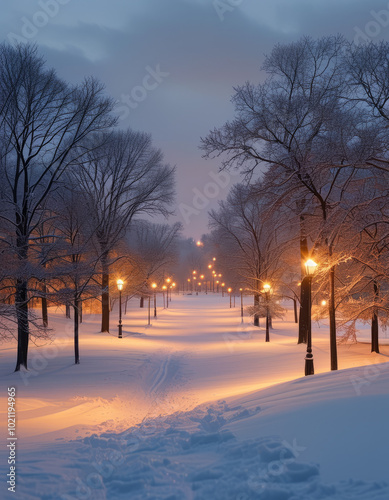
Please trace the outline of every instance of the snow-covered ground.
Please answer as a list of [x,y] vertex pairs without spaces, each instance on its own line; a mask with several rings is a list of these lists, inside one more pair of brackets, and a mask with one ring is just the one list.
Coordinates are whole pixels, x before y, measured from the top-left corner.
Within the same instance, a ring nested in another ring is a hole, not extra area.
[[1,345],[2,421],[5,425],[7,387],[16,386],[17,420],[17,494],[7,493],[6,475],[8,471],[5,429],[1,457],[2,497],[26,499],[235,499],[293,500],[306,499],[389,499],[388,475],[389,449],[388,413],[389,407],[389,345],[382,346],[380,354],[371,354],[368,343],[339,345],[339,372],[329,372],[328,327],[313,323],[313,347],[316,376],[303,377],[305,345],[296,345],[297,329],[290,310],[284,321],[274,321],[269,343],[264,343],[264,327],[254,328],[247,317],[241,324],[239,307],[229,309],[229,298],[214,294],[197,296],[173,296],[169,309],[158,309],[158,319],[152,318],[152,326],[147,326],[147,309],[140,309],[134,300],[124,318],[124,339],[118,339],[116,310],[112,315],[111,334],[99,334],[99,317],[85,314],[80,337],[81,365],[73,365],[72,324],[60,311],[51,311],[51,326],[56,333],[54,341],[44,346],[31,346],[29,372],[14,373],[15,347],[11,343]]

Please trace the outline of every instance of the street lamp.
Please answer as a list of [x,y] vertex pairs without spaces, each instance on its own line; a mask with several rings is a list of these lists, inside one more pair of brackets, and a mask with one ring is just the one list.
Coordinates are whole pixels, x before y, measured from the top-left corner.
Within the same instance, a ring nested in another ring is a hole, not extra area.
[[117,285],[119,292],[119,315],[118,334],[118,338],[122,338],[122,292],[124,283],[123,280],[119,279],[117,281]]
[[[168,307],[169,297],[169,287],[171,290],[171,281],[172,281],[170,277],[168,278],[166,278],[165,282],[166,281],[168,285],[167,286],[167,300],[166,298],[167,303],[167,307]],[[171,300],[171,293],[170,295],[170,302]]]
[[156,296],[156,291],[157,285],[156,283],[152,283],[152,285],[151,285],[154,291],[154,316],[156,319],[157,315],[157,311]]
[[306,272],[306,278],[308,282],[308,303],[309,305],[308,310],[309,314],[307,326],[307,350],[305,360],[305,374],[306,376],[314,374],[314,366],[312,350],[311,320],[311,306],[312,308],[311,290],[312,278],[315,272],[317,265],[312,259],[308,259],[305,264]]
[[243,324],[243,288],[238,289],[240,290],[241,296],[241,321]]
[[266,308],[266,337],[265,341],[268,342],[270,341],[269,334],[269,300],[271,291],[271,287],[269,283],[265,283],[263,287],[263,291],[265,296]]
[[222,297],[224,297],[224,289],[225,283],[223,283],[225,282],[221,283],[222,291]]
[[230,308],[232,308],[232,304],[231,300],[232,296],[231,297],[232,288],[228,288],[227,290],[229,294],[230,300]]

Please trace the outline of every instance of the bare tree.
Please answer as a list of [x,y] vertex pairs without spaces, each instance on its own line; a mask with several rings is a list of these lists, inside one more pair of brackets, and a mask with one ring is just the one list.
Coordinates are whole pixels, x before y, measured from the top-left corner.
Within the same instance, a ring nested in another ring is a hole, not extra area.
[[[207,158],[224,155],[223,168],[238,167],[249,177],[260,166],[270,169],[280,178],[280,187],[297,190],[305,201],[306,207],[300,207],[305,218],[312,212],[321,218],[316,245],[325,246],[331,261],[337,234],[334,230],[339,213],[334,210],[343,199],[350,184],[359,173],[357,167],[365,163],[365,159],[381,147],[380,137],[375,134],[376,126],[366,121],[366,110],[356,108],[351,100],[344,98],[347,93],[347,84],[343,75],[342,56],[345,43],[341,37],[326,37],[318,40],[307,38],[285,46],[277,45],[264,63],[264,69],[270,76],[264,84],[256,86],[249,83],[237,88],[233,100],[236,110],[236,118],[219,129],[214,130],[201,142]],[[331,369],[337,369],[335,302],[335,265],[329,268],[329,303],[331,354]]]
[[344,57],[344,73],[348,76],[347,81],[348,85],[352,90],[351,98],[363,108],[369,109],[370,119],[376,126],[371,128],[370,138],[377,146],[377,139],[381,139],[381,145],[371,150],[365,159],[367,164],[379,170],[389,171],[389,137],[387,131],[389,119],[389,44],[386,40],[376,43],[370,43],[361,45],[349,44]]
[[102,319],[101,332],[109,332],[109,299],[110,255],[114,247],[124,236],[135,216],[157,214],[167,216],[174,194],[174,168],[164,164],[161,151],[153,147],[150,135],[130,130],[98,135],[88,141],[88,147],[91,151],[88,155],[88,162],[80,164],[74,172],[86,195],[85,200],[86,209],[93,215],[97,229],[96,238],[101,258],[102,286]]
[[226,267],[233,269],[240,278],[241,285],[249,289],[254,296],[254,325],[259,326],[259,314],[261,292],[266,281],[270,281],[275,289],[280,282],[283,273],[280,263],[282,252],[288,247],[286,239],[290,236],[288,229],[288,212],[281,205],[274,206],[274,202],[266,191],[264,183],[257,183],[252,186],[237,184],[231,190],[226,201],[219,202],[219,209],[210,211],[210,226],[215,231],[214,239],[220,242],[219,253],[228,263]]
[[55,220],[57,231],[57,244],[49,256],[52,262],[51,281],[51,297],[58,302],[72,305],[74,313],[74,346],[75,364],[79,364],[80,360],[79,349],[79,327],[81,319],[82,305],[83,301],[100,295],[100,287],[97,279],[99,258],[95,251],[93,243],[94,234],[96,229],[93,224],[93,220],[89,213],[85,213],[84,200],[84,194],[81,189],[73,184],[70,178],[62,189],[58,189],[52,204],[53,209],[57,215]]
[[[92,132],[97,132],[113,125],[115,121],[109,114],[113,106],[113,101],[105,97],[102,85],[93,79],[88,79],[78,86],[71,86],[58,78],[53,70],[46,69],[44,61],[39,57],[35,48],[28,45],[10,46],[3,43],[0,47],[0,86],[2,94],[8,96],[1,109],[1,139],[0,168],[3,181],[2,197],[6,209],[0,214],[1,219],[12,229],[14,237],[11,243],[18,266],[15,283],[15,307],[18,324],[18,345],[16,371],[23,367],[27,368],[29,333],[28,308],[28,287],[31,274],[29,267],[29,252],[35,230],[42,222],[43,214],[41,209],[46,198],[56,182],[74,159],[71,154],[76,146]],[[80,159],[85,154],[85,150],[81,150]]]
[[175,260],[177,255],[177,240],[182,227],[180,223],[176,223],[172,225],[151,223],[147,221],[142,220],[133,225],[128,234],[127,239],[137,259],[142,278],[142,284],[146,284],[152,279],[156,281],[162,281],[167,275]]

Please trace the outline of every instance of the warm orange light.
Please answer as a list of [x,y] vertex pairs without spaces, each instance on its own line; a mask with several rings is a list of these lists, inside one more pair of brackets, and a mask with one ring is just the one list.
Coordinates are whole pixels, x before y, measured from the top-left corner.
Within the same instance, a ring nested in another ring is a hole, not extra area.
[[211,260],[216,261],[216,257],[212,257],[214,258]]
[[208,266],[209,269],[212,269],[212,265],[210,263]]
[[192,280],[189,278],[186,280],[189,282]]
[[222,274],[219,274],[218,277],[222,277]]
[[219,284],[219,280],[217,280],[216,283]]
[[151,287],[152,285],[152,289],[153,287],[154,289],[158,286],[157,285],[156,283],[152,283]]
[[119,279],[117,281],[117,286],[119,291],[121,291],[123,288],[124,283],[123,280]]
[[326,300],[322,300],[321,303],[322,307],[323,306],[327,305],[327,301]]
[[199,239],[196,243],[196,244],[198,247],[203,246],[203,241],[202,243]]
[[197,274],[197,271],[195,270],[194,269],[192,273],[193,275]]
[[167,278],[166,281],[168,283],[172,282],[171,281],[171,278]]
[[204,275],[200,275],[200,279],[204,279]]
[[224,287],[225,285],[225,283],[221,283],[221,286]]
[[263,288],[265,292],[269,292],[271,288],[270,284],[266,283],[263,285]]
[[232,292],[232,288],[228,288],[227,290],[229,294],[230,293]]
[[163,290],[166,290],[167,288],[166,284],[165,286],[164,284],[162,287]]
[[317,263],[312,260],[313,259],[308,259],[305,264],[306,271],[308,276],[312,276],[315,272],[316,271]]
[[242,292],[244,290],[242,288],[238,288],[240,289],[238,290]]
[[176,283],[174,281],[172,284],[172,287],[175,287],[176,285]]

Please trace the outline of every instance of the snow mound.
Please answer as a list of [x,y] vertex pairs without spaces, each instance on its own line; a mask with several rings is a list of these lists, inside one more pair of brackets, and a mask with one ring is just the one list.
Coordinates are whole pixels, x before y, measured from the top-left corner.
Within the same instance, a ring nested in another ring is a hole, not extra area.
[[[241,406],[231,408],[224,400],[210,407],[201,406],[190,412],[146,420],[141,424],[124,432],[96,434],[61,446],[61,458],[67,458],[69,477],[60,479],[57,474],[40,473],[36,491],[46,491],[44,496],[33,496],[38,469],[42,467],[48,470],[47,464],[29,462],[30,474],[23,472],[23,482],[28,481],[29,487],[24,498],[50,500],[59,498],[65,500],[73,499],[146,500],[249,500],[253,499],[268,500],[376,500],[389,498],[389,487],[385,482],[345,481],[329,485],[321,483],[319,464],[301,462],[298,458],[301,450],[295,443],[289,443],[277,436],[266,436],[248,440],[239,441],[228,428],[228,423],[246,419],[261,411],[259,407],[254,410],[249,410]],[[56,450],[52,449],[44,458],[48,461]],[[61,488],[60,494],[52,489],[55,484]]]

